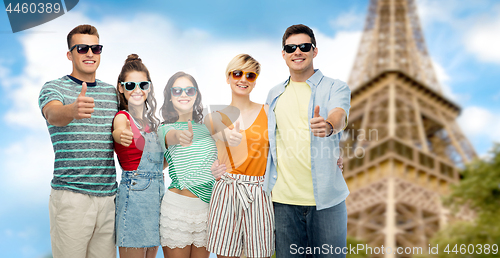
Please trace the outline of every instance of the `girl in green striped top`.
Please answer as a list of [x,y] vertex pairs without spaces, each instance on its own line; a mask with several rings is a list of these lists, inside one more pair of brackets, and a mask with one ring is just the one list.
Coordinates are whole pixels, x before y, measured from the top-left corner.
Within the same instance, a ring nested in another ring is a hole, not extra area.
[[165,151],[165,158],[168,164],[170,177],[172,182],[167,191],[161,205],[160,232],[163,250],[165,257],[178,257],[187,258],[192,257],[209,258],[209,253],[206,249],[207,238],[206,240],[207,215],[210,198],[215,180],[211,173],[210,168],[217,157],[217,149],[209,131],[202,123],[202,114],[203,108],[201,103],[202,97],[195,79],[190,75],[180,71],[170,78],[164,90],[164,103],[160,111],[164,121],[157,131]]

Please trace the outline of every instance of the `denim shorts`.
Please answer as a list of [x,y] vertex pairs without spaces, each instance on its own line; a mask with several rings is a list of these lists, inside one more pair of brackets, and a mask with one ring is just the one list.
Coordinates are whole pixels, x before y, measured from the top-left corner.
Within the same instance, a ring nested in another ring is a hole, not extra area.
[[116,246],[122,247],[142,248],[160,246],[159,222],[160,216],[160,206],[164,193],[163,173],[154,173],[135,171],[123,171],[116,199]]

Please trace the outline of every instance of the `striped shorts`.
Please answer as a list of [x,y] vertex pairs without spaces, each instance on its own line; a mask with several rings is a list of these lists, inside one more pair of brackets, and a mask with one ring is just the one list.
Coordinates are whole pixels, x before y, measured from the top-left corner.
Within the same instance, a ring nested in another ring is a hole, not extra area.
[[207,250],[218,255],[233,257],[240,257],[244,249],[246,257],[269,257],[274,254],[275,246],[275,238],[274,233],[275,229],[274,212],[271,196],[265,193],[262,187],[264,179],[260,177],[226,173],[214,186],[209,208],[208,229],[208,243]]

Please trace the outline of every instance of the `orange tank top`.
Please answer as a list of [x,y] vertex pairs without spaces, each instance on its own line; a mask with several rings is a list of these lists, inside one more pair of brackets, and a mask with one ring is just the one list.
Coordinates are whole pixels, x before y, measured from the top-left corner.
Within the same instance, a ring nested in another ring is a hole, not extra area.
[[[216,144],[218,152],[218,157],[221,164],[225,164],[227,169],[226,172],[234,174],[239,174],[253,176],[264,176],[267,163],[267,158],[269,147],[267,115],[263,106],[253,124],[247,130],[240,130],[242,137],[242,141],[238,146],[232,147],[228,146],[226,142],[218,140]],[[220,112],[222,119],[222,123],[226,125],[230,130],[235,127],[227,115]]]

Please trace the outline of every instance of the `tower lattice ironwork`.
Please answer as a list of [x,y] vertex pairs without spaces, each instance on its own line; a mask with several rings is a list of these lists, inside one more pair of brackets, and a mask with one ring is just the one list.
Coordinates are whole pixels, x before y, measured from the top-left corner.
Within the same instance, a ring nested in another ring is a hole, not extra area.
[[343,147],[346,166],[344,176],[351,192],[346,201],[348,213],[348,235],[364,240],[372,247],[390,247],[393,254],[372,254],[371,257],[411,257],[411,254],[395,254],[397,247],[407,248],[421,247],[424,253],[428,247],[428,240],[448,219],[447,210],[441,206],[441,196],[449,192],[449,186],[459,181],[459,168],[476,156],[473,148],[458,126],[456,120],[461,108],[442,94],[427,51],[414,0],[371,0],[362,39],[349,81],[352,92],[351,108],[348,126],[344,133]]

